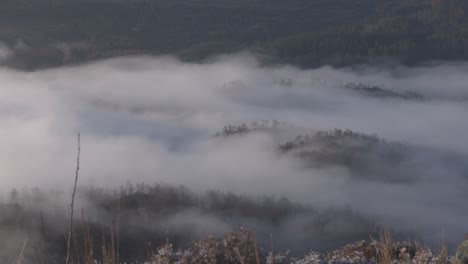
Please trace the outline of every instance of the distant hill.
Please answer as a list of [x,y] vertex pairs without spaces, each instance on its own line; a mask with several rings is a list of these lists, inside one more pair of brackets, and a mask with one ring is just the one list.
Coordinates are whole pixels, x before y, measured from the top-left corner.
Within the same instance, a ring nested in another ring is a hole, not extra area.
[[128,54],[174,54],[184,60],[197,61],[216,54],[233,52],[247,49],[257,53],[265,63],[285,62],[304,67],[316,67],[326,64],[341,66],[390,58],[409,64],[430,60],[462,60],[468,58],[468,36],[467,1],[461,0],[253,0],[84,0],[77,1],[65,0],[5,0],[0,2],[0,42],[4,42],[14,51],[14,55],[6,62],[11,66],[27,69],[54,66]]
[[[464,177],[468,168],[465,164],[466,156],[459,153],[451,152],[400,142],[389,142],[374,135],[370,135],[347,130],[336,129],[329,131],[320,131],[298,136],[279,145],[279,153],[291,155],[301,160],[306,168],[324,168],[337,166],[347,169],[354,180],[359,181],[371,181],[393,183],[415,183],[423,177],[432,177],[435,168],[450,168],[450,173]],[[263,123],[252,125],[226,126],[217,136],[228,136],[243,135],[258,131],[272,133],[282,129],[282,124],[275,122],[271,123]]]

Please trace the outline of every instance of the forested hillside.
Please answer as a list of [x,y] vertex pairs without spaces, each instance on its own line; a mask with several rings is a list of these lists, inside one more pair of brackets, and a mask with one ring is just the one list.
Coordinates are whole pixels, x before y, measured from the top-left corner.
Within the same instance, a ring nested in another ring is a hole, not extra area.
[[185,60],[198,61],[213,55],[248,50],[256,53],[267,63],[285,62],[304,67],[314,67],[328,64],[339,66],[391,58],[407,64],[412,64],[430,60],[460,60],[468,58],[468,20],[465,15],[468,3],[463,0],[293,0],[286,1],[274,0],[137,0],[130,1],[116,0],[24,0],[14,1],[10,0],[0,2],[0,42],[4,42],[12,52],[6,63],[18,67],[28,69],[53,66],[129,54],[174,54]]

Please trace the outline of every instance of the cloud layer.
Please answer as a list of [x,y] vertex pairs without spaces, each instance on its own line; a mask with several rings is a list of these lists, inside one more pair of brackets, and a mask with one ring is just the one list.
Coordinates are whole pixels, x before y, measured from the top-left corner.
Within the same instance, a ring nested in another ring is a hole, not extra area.
[[[383,138],[465,155],[468,148],[467,100],[468,64],[439,64],[416,68],[396,67],[360,67],[340,69],[325,67],[314,70],[302,70],[289,66],[261,67],[248,53],[234,56],[222,57],[200,64],[184,63],[169,57],[136,57],[120,58],[79,66],[26,73],[0,68],[0,126],[3,135],[0,139],[0,182],[3,189],[23,186],[70,187],[73,179],[77,131],[82,132],[82,158],[81,183],[110,187],[128,182],[162,182],[185,185],[196,190],[216,189],[251,195],[282,195],[294,200],[325,208],[348,205],[359,212],[407,231],[445,235],[454,239],[465,231],[468,214],[463,208],[467,197],[468,183],[467,174],[454,173],[445,163],[434,160],[429,164],[424,157],[420,171],[428,174],[411,184],[394,184],[378,181],[353,181],[347,168],[338,166],[310,169],[290,155],[279,155],[275,147],[285,139],[304,132],[340,128],[378,135]],[[288,123],[281,136],[260,132],[241,137],[220,138],[213,135],[225,125],[256,122],[260,120],[277,120]],[[397,92],[413,92],[423,96],[424,100],[406,100],[399,98],[381,98],[345,88],[348,82],[376,85]]]

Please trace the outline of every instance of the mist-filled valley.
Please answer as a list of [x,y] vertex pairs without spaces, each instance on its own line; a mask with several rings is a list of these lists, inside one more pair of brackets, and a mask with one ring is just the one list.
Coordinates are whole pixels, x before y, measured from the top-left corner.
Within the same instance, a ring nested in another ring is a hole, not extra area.
[[0,242],[0,262],[9,263],[17,257],[25,241],[29,243],[24,249],[25,263],[35,263],[38,252],[46,252],[50,263],[59,263],[65,254],[71,197],[77,164],[77,134],[80,133],[79,177],[75,205],[75,239],[81,241],[87,227],[97,248],[118,222],[121,261],[141,261],[148,256],[148,247],[170,241],[175,248],[182,248],[210,235],[220,238],[234,229],[247,228],[254,231],[260,247],[278,252],[289,250],[291,255],[300,257],[312,250],[325,252],[376,235],[382,226],[388,226],[400,240],[420,240],[430,247],[436,247],[445,240],[451,251],[455,250],[468,224],[467,200],[468,196],[468,125],[465,121],[468,113],[468,63],[430,63],[416,67],[388,64],[377,66],[356,65],[344,68],[321,67],[307,70],[288,65],[263,65],[250,52],[215,57],[200,63],[183,62],[169,56],[150,57],[146,56],[122,57],[79,65],[25,72],[6,67],[0,68],[0,126],[2,133],[0,140],[0,191],[0,234],[8,239]]

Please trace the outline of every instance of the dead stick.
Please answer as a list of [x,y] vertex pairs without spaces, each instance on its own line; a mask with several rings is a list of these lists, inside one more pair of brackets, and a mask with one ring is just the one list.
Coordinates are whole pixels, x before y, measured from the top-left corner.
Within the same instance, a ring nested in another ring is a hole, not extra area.
[[73,224],[74,203],[76,191],[79,173],[80,163],[80,153],[81,149],[80,138],[80,133],[78,133],[78,143],[77,160],[77,164],[76,169],[75,178],[72,196],[70,208],[70,212],[69,231],[68,236],[67,247],[66,264],[69,264],[70,260],[70,253],[73,225]]

